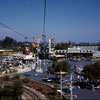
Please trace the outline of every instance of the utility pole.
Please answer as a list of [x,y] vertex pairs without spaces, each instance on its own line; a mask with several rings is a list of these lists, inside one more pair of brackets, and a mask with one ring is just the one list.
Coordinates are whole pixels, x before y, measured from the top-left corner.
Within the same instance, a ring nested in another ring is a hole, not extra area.
[[71,83],[70,87],[71,91],[71,100],[73,100],[73,96],[72,89],[72,73],[70,79]]
[[77,95],[73,95],[72,87],[73,79],[73,74],[71,72],[70,82],[71,80],[70,88],[71,92],[70,97],[71,95],[71,100],[73,100],[73,97],[77,98]]
[[63,89],[62,84],[62,75],[68,74],[66,73],[68,72],[64,72],[60,71],[61,72],[55,72],[56,75],[60,75],[60,85],[61,95],[60,99],[62,100],[62,93]]
[[62,100],[62,74],[60,74],[60,82],[61,94],[61,100]]

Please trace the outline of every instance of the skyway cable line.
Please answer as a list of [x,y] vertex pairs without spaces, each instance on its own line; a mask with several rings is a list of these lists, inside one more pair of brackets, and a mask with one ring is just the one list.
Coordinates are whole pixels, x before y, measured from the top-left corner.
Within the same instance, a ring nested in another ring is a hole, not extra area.
[[[23,20],[26,24],[26,25],[30,26],[30,22],[28,18],[25,13],[25,9],[26,11],[24,4],[23,5],[22,0],[16,0],[16,4],[18,5],[17,9],[18,7],[19,11],[21,14],[23,18]],[[30,27],[30,29],[31,29],[31,28]]]
[[26,36],[21,33],[20,33],[6,25],[0,22],[0,26],[1,25],[5,27],[15,33],[18,34],[23,37],[26,38],[28,36]]

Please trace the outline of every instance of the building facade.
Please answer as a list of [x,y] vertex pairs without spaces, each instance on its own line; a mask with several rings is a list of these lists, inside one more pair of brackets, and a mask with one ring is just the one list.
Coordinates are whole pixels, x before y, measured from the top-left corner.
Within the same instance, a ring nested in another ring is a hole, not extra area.
[[74,46],[70,48],[67,49],[69,50],[55,50],[55,54],[62,54],[67,55],[65,56],[69,59],[75,57],[80,57],[91,58],[92,57],[94,53],[98,52],[99,46]]

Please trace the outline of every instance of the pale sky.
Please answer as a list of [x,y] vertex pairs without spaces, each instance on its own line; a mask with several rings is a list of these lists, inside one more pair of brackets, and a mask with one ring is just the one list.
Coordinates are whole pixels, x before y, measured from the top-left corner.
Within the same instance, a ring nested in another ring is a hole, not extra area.
[[[46,18],[46,22],[45,33],[47,37],[47,40],[53,36],[53,34],[56,34],[56,42],[62,42],[60,41],[66,42],[70,41],[75,42],[96,42],[100,41],[100,0],[47,0]],[[44,0],[0,0],[0,22],[6,25],[23,34],[29,37],[41,37],[41,36],[43,33],[43,26],[44,6]],[[5,26],[0,25],[0,40],[4,38],[6,36],[10,36],[17,40],[18,41],[24,41],[24,38],[21,36],[11,31],[4,27]],[[28,38],[28,41],[32,41],[32,38]]]

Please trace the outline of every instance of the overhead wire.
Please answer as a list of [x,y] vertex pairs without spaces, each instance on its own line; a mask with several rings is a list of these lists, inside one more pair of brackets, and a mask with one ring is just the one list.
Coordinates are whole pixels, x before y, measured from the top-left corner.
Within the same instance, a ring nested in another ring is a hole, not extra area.
[[32,13],[34,13],[33,4],[32,6],[33,2],[30,0],[28,0],[30,13],[30,18],[32,26],[32,29],[35,22],[35,18],[33,21],[33,16],[36,15]]
[[21,14],[22,14],[23,18],[27,25],[28,25],[28,21],[22,8],[21,2],[20,1],[22,0],[16,0],[17,4],[18,7]]
[[0,26],[1,25],[5,27],[15,33],[20,35],[21,36],[25,38],[26,37],[28,37],[23,34],[19,32],[18,32],[10,27],[0,22]]
[[[24,12],[28,10],[25,7],[24,1],[22,0],[23,1],[22,6],[19,7],[17,7],[20,8],[20,11],[22,11],[23,17],[25,19],[25,23],[27,21],[27,25],[28,23],[31,23],[31,25],[33,25],[32,21],[33,22],[32,18],[29,18],[29,14],[28,17],[25,14],[28,14]],[[22,34],[20,32],[18,32],[15,30],[11,28],[8,26],[0,22],[1,25],[7,28],[10,30],[26,38],[27,37],[27,38],[33,38],[33,37],[28,37]],[[46,18],[46,0],[45,0],[45,2],[44,2],[44,20],[43,20],[43,36],[45,34],[45,18]],[[31,11],[31,15],[33,15],[33,8],[32,8],[32,4],[30,3],[30,6],[29,6]],[[23,11],[22,10],[21,7],[24,8]],[[18,0],[17,0],[18,1]],[[20,3],[20,2],[19,2]],[[23,6],[23,7],[22,6]],[[29,20],[29,21],[28,21]],[[30,24],[29,25],[30,25]]]
[[[34,13],[33,4],[34,3],[33,0],[28,0],[28,2],[30,6],[29,6],[31,17],[30,15],[30,19],[32,24],[32,28],[34,28],[33,24],[34,26],[35,24],[37,31],[38,29],[38,25],[37,27],[38,23],[36,26],[36,22],[38,22],[34,19],[32,18],[36,18],[36,14]],[[36,33],[31,32],[34,33],[31,35],[35,35],[39,33],[34,32]],[[29,38],[35,38],[33,36]]]
[[[20,3],[22,3],[22,6],[21,6],[23,9],[22,10],[23,10],[24,14],[28,22],[28,24],[29,26],[28,26],[30,29],[31,30],[30,37],[27,38],[33,38],[36,35],[36,33],[34,33],[34,25],[35,25],[35,22],[36,22],[35,19],[33,19],[35,15],[34,13],[33,4],[34,2],[32,0],[27,0],[26,4],[25,3],[24,0],[22,0]],[[27,4],[27,5],[26,4]],[[37,28],[38,28],[38,27]]]
[[21,13],[23,17],[25,24],[26,22],[27,27],[29,27],[31,31],[31,26],[30,28],[31,25],[30,24],[31,22],[28,14],[28,17],[26,11],[27,13],[27,10],[25,6],[24,0],[16,0],[16,1],[18,5],[19,10]]
[[27,6],[24,1],[25,0],[22,0],[22,2],[23,12],[24,12],[27,19],[29,23],[30,30],[34,29],[33,28],[34,22],[33,21],[33,17],[32,4],[30,4],[30,0],[27,0],[26,4],[27,2]]
[[[27,1],[26,4],[25,4],[24,0],[16,0],[19,10],[21,13],[23,17],[24,20],[27,25],[27,27],[29,27],[31,31],[33,29],[33,26],[34,24],[33,24],[33,7],[32,7],[32,1],[30,0]],[[33,36],[31,36],[30,35],[27,38],[32,38],[33,39]],[[33,35],[33,32],[32,32]],[[25,40],[26,40],[26,37]],[[28,4],[26,5],[26,4]],[[30,1],[30,2],[29,2]],[[28,6],[27,6],[28,5]],[[27,10],[28,10],[28,11]],[[35,33],[34,33],[35,34]]]

